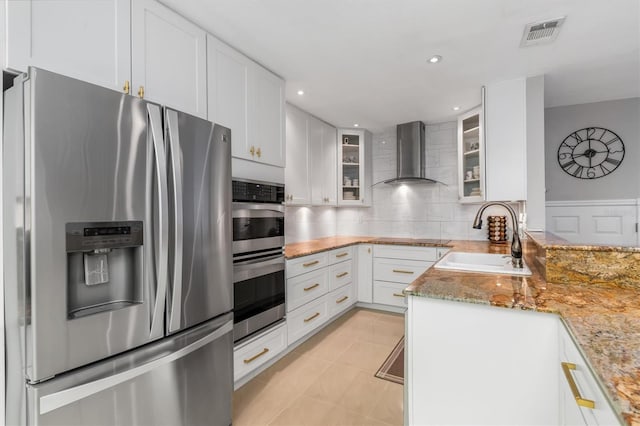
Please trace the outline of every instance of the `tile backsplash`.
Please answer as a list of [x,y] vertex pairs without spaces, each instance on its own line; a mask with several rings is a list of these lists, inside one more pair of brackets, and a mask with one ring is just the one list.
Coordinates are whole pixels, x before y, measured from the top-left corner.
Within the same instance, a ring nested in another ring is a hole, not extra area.
[[[457,168],[457,122],[426,125],[426,140],[427,176],[446,184],[392,186],[381,183],[373,186],[372,206],[368,208],[286,207],[286,242],[289,243],[335,235],[357,235],[447,239],[486,239],[487,231],[473,229],[471,225],[479,205],[459,204],[458,199]],[[373,135],[373,183],[396,177],[396,127],[394,126]],[[489,208],[486,214],[507,214],[502,210]]]

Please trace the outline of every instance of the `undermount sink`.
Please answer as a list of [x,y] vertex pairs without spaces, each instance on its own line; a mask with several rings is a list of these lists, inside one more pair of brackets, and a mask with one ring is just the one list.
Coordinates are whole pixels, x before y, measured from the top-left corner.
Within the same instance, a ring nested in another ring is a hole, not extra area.
[[457,252],[449,252],[433,266],[438,269],[501,274],[524,276],[530,276],[532,272],[523,261],[523,268],[514,268],[511,262],[511,256],[500,254]]

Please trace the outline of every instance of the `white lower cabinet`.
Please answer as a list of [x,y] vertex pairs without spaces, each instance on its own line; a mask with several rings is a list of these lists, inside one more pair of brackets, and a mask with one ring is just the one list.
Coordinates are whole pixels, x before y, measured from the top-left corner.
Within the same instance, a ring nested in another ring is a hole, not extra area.
[[369,303],[373,303],[373,246],[370,244],[360,244],[357,248],[357,298],[358,302]]
[[237,381],[248,374],[272,359],[286,349],[287,345],[287,329],[286,324],[281,324],[266,333],[244,343],[234,348],[234,381]]
[[[588,425],[622,425],[589,367],[559,317],[553,314],[516,310],[409,295],[406,322],[406,343],[405,424],[436,425],[451,424]],[[585,407],[589,401],[593,401],[593,408]],[[563,370],[562,363],[566,363],[567,375]]]
[[402,307],[406,307],[406,302],[403,290],[407,287],[407,283],[397,283],[381,281],[374,281],[373,288],[373,303],[395,306]]
[[560,407],[561,425],[616,425],[621,424],[605,395],[600,388],[594,375],[584,359],[563,323],[559,327],[559,361],[557,367],[560,385]]
[[308,303],[301,307],[287,314],[288,343],[292,344],[305,335],[324,324],[328,317],[327,300],[324,296],[320,298]]
[[329,316],[332,317],[344,311],[355,303],[355,287],[352,282],[348,285],[346,285],[333,291],[327,295],[327,303],[329,312]]
[[390,245],[373,245],[373,278],[372,299],[373,303],[399,307],[406,307],[406,301],[402,291],[429,268],[438,258],[438,247],[421,247]]
[[483,305],[409,296],[408,300],[406,346],[406,377],[405,424],[428,425],[458,424],[479,425],[551,425],[558,424],[559,416],[558,410],[557,339],[558,318],[554,315],[525,311],[517,311]]
[[287,312],[290,312],[307,303],[327,293],[329,288],[328,271],[326,267],[318,270],[310,272],[291,278],[287,279],[286,290],[286,300]]

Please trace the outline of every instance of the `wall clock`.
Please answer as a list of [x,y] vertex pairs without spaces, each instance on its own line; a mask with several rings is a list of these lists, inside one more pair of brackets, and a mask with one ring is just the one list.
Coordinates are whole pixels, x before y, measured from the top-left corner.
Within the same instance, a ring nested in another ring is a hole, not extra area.
[[613,172],[622,162],[625,152],[623,142],[618,135],[610,130],[599,127],[589,127],[575,131],[567,136],[560,145],[557,156],[560,167],[571,176],[582,179],[593,179],[605,176]]

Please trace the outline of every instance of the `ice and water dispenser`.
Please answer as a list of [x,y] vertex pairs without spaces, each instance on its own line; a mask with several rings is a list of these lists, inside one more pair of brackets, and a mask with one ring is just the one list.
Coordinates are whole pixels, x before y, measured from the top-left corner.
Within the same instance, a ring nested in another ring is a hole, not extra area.
[[67,281],[67,317],[72,319],[107,311],[115,310],[143,302],[143,221],[121,221],[117,222],[66,223]]

